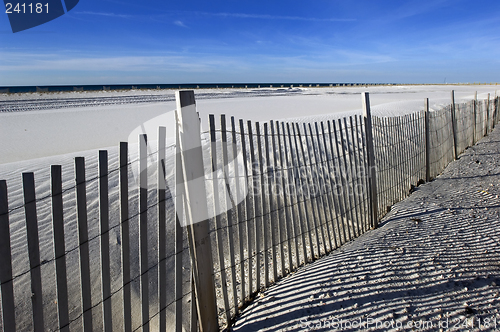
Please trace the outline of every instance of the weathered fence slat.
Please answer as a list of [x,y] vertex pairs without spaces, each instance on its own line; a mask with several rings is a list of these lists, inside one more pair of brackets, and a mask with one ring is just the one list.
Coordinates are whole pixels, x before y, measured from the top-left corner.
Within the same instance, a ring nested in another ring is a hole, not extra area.
[[365,232],[370,229],[370,219],[369,200],[369,196],[368,192],[369,188],[369,179],[367,175],[369,170],[368,165],[368,160],[366,148],[366,138],[365,134],[366,132],[362,115],[358,115],[357,117],[359,124],[359,132],[361,147],[361,154],[363,162],[362,164],[363,170],[362,174],[363,176],[362,187],[363,185],[363,192],[365,193],[364,210],[364,224],[363,228]]
[[[279,163],[278,167],[280,172],[280,177],[281,183],[276,183],[277,187],[281,186],[280,192],[283,196],[279,209],[283,210],[280,214],[280,228],[285,224],[286,233],[286,241],[284,235],[280,231],[280,239],[284,244],[285,240],[287,244],[287,253],[288,267],[289,271],[293,271],[292,250],[292,235],[290,223],[292,222],[291,217],[290,210],[288,206],[288,196],[285,175],[288,171],[287,166],[284,160],[283,151],[287,154],[285,146],[286,139],[281,139],[280,125],[284,125],[277,120],[276,125],[277,146],[279,158]],[[285,276],[285,260],[283,250],[283,245],[281,246],[282,252],[282,276]],[[278,160],[278,156],[276,156],[274,160]],[[275,152],[276,154],[276,147],[274,147]]]
[[[184,210],[185,194],[184,190],[182,166],[179,132],[179,122],[177,113],[175,114],[176,124],[176,130],[175,134],[176,139],[175,152],[175,209],[175,217],[174,221],[175,227],[175,275],[174,279],[175,285],[175,332],[183,332],[182,324],[183,320],[183,305],[182,303],[183,297],[183,229],[180,223],[184,221]],[[196,325],[196,300],[194,296],[194,268],[191,271],[191,279],[189,285],[192,286],[191,299],[191,330],[195,329],[194,325]],[[193,252],[193,247],[189,249]]]
[[401,189],[402,195],[401,199],[403,200],[407,196],[408,192],[411,175],[411,165],[412,153],[409,140],[412,136],[408,136],[408,127],[410,115],[406,114],[400,117],[401,121],[401,125],[400,138],[399,143],[403,152],[403,153],[407,154],[408,158],[402,158],[402,172],[399,172],[403,175],[403,180]]
[[451,121],[453,137],[453,141],[454,147],[453,145],[454,153],[454,157],[455,161],[458,157],[457,144],[457,135],[456,130],[457,132],[457,126],[455,108],[455,97],[454,90],[452,90],[451,93]]
[[339,131],[339,135],[341,150],[342,159],[340,162],[343,172],[341,173],[345,174],[344,185],[344,196],[347,202],[346,205],[346,209],[348,213],[348,217],[345,221],[345,227],[347,228],[347,232],[349,236],[349,241],[356,237],[354,228],[355,216],[354,206],[352,196],[350,185],[350,181],[352,180],[350,171],[348,165],[347,154],[348,146],[347,148],[348,143],[344,135],[347,137],[347,127],[346,123],[342,124],[342,119],[338,119]]
[[140,276],[141,298],[141,306],[142,328],[143,331],[149,331],[150,326],[149,307],[149,276],[148,272],[149,267],[148,262],[148,221],[147,212],[148,208],[147,204],[148,186],[147,144],[147,135],[142,133],[139,137],[139,218],[139,232]]
[[[191,274],[191,281],[190,283],[192,291],[191,295],[190,318],[190,331],[192,332],[196,332],[200,331],[199,325],[202,326],[199,323],[198,319],[196,305],[197,307],[197,300],[196,300],[194,291],[195,287],[195,281],[194,274]],[[178,328],[182,331],[182,326]]]
[[420,180],[425,179],[425,116],[423,111],[415,114],[415,121],[417,122],[417,126],[418,130],[417,129],[418,140],[415,145],[415,149],[418,153],[418,157],[416,161],[418,169],[417,178],[417,185]]
[[[248,277],[248,282],[247,286],[248,290],[248,295],[249,297],[253,294],[252,261],[252,241],[250,231],[251,231],[250,218],[253,214],[253,206],[251,202],[252,196],[251,190],[253,190],[253,186],[248,186],[249,180],[249,173],[245,134],[244,123],[242,119],[239,119],[239,124],[241,145],[243,161],[243,181],[244,187],[247,191],[247,194],[245,198],[245,209],[246,241],[247,255]],[[244,285],[246,280],[242,279],[242,290],[243,300],[247,299]],[[245,267],[243,263],[244,261],[244,257],[242,257],[242,270]],[[243,270],[243,275],[245,274]],[[250,138],[250,131],[249,136]]]
[[1,302],[3,330],[5,332],[16,331],[15,307],[13,286],[12,273],[11,248],[9,220],[8,195],[7,184],[5,180],[0,180],[0,264]]
[[488,92],[488,95],[486,103],[486,135],[490,134],[489,133],[490,127],[490,95]]
[[[276,199],[275,209],[276,209],[278,228],[277,226],[280,255],[281,271],[281,276],[285,276],[285,261],[284,248],[285,238],[289,235],[288,231],[285,233],[286,224],[285,226],[286,221],[284,219],[285,209],[281,195],[285,195],[283,191],[284,187],[282,187],[278,180],[283,178],[283,174],[282,159],[278,159],[279,153],[277,152],[281,150],[279,135],[277,138],[275,133],[279,133],[279,122],[276,122],[277,131],[276,132],[274,120],[270,124],[271,130],[274,172],[273,173],[273,182],[272,187],[273,191],[271,192]],[[289,246],[289,242],[286,240],[287,246]],[[278,146],[275,144],[278,143]]]
[[89,245],[88,238],[88,223],[87,216],[86,193],[85,166],[85,161],[83,157],[75,157],[76,196],[78,229],[80,262],[82,307],[83,323],[84,331],[89,332],[93,331],[92,312],[90,273]]
[[[395,154],[394,152],[395,150],[393,143],[394,138],[393,131],[392,122],[387,118],[382,118],[383,139],[381,144],[385,144],[390,147],[390,151],[385,155],[389,156],[385,160],[388,161],[387,172],[390,179],[390,185],[388,194],[390,199],[387,206],[391,206],[397,201],[396,198],[397,192],[396,194],[397,183],[395,163],[396,163]],[[371,197],[371,191],[370,193],[370,199]]]
[[[301,132],[299,124],[296,124],[300,147],[301,155],[303,160],[304,170],[306,181],[305,181],[307,190],[308,200],[310,204],[310,209],[309,220],[311,231],[314,230],[314,235],[316,247],[316,254],[314,254],[314,245],[311,245],[311,249],[314,259],[321,257],[321,247],[324,242],[320,238],[320,220],[321,220],[319,208],[318,196],[316,196],[314,191],[315,185],[313,181],[313,163],[311,158],[310,151],[307,129],[305,122],[303,125],[304,132],[303,134],[304,138],[301,137]],[[305,142],[305,148],[304,145],[304,140]]]
[[[228,246],[230,262],[230,270],[233,299],[233,307],[235,316],[238,311],[238,297],[236,285],[236,271],[235,256],[234,235],[236,234],[234,231],[233,215],[236,211],[236,204],[234,198],[234,193],[232,193],[229,180],[229,171],[228,148],[227,137],[226,120],[225,115],[221,115],[221,130],[223,163],[222,164],[223,179],[228,195],[226,198],[226,213],[227,229],[229,246]],[[229,198],[230,202],[227,202],[227,198]]]
[[123,298],[124,332],[131,332],[132,330],[131,315],[131,296],[130,273],[130,249],[129,212],[128,171],[128,142],[121,142],[119,148],[119,181],[120,217],[121,245],[122,272]]
[[[251,193],[253,200],[253,231],[255,239],[255,255],[256,269],[255,273],[256,285],[255,291],[258,292],[261,287],[261,281],[260,252],[261,248],[260,241],[260,232],[262,216],[262,206],[261,199],[258,193],[262,194],[259,181],[258,172],[258,165],[257,161],[255,157],[255,152],[252,128],[252,124],[251,121],[248,121],[248,127],[249,143],[252,168],[252,193]],[[256,127],[258,128],[258,123],[256,123]]]
[[[409,144],[409,149],[411,152],[410,157],[411,155],[410,161],[409,168],[409,185],[407,193],[408,193],[412,185],[416,185],[418,181],[417,176],[418,175],[417,171],[418,163],[417,165],[418,156],[416,146],[418,143],[418,137],[415,128],[417,128],[418,124],[416,120],[416,113],[414,113],[409,115],[409,121],[406,127],[407,131],[407,137],[411,137],[412,139],[406,142]],[[413,130],[411,129],[413,125]]]
[[[260,217],[258,225],[260,229],[259,233],[262,238],[262,249],[259,254],[259,248],[257,251],[259,255],[263,255],[264,286],[267,287],[269,283],[269,275],[268,252],[268,233],[266,230],[269,224],[269,211],[266,196],[265,174],[264,167],[265,158],[262,149],[262,136],[259,122],[255,122],[256,130],[258,167],[259,166],[258,174],[260,175],[260,183],[258,200],[260,204]],[[260,290],[260,285],[258,290]]]
[[[387,129],[384,125],[385,118],[376,117],[372,117],[373,124],[373,128],[376,128],[373,133],[375,142],[377,140],[378,154],[375,150],[375,161],[378,166],[379,164],[379,173],[378,184],[380,184],[378,189],[380,193],[379,206],[380,210],[388,212],[387,210],[392,200],[392,175],[389,166],[390,154],[386,151],[387,147],[386,133]],[[367,181],[367,192],[368,208],[369,210],[371,205],[370,200],[371,195],[370,190],[369,181],[368,155],[366,151],[366,126],[363,127],[364,133],[363,135],[365,147],[365,154],[366,172],[365,176]],[[369,218],[367,225],[369,228],[371,224],[370,212],[368,213]]]
[[385,118],[387,127],[389,129],[386,136],[389,142],[391,149],[390,156],[391,154],[391,171],[393,180],[392,191],[392,199],[391,206],[396,203],[399,199],[399,193],[398,189],[399,183],[399,175],[397,171],[399,154],[395,153],[396,149],[396,142],[397,136],[395,126],[395,122],[393,118]]
[[214,115],[210,114],[209,119],[211,143],[211,151],[212,178],[212,186],[214,201],[214,211],[215,227],[216,231],[215,234],[217,245],[222,291],[224,304],[224,313],[227,323],[229,323],[231,314],[230,311],[227,289],[226,271],[224,257],[224,248],[222,232],[222,226],[221,219],[223,215],[226,216],[226,212],[222,213],[219,198],[221,196],[219,193],[218,162],[217,163],[218,156],[217,156],[215,120]]
[[[396,188],[395,186],[396,194],[396,203],[402,200],[404,196],[403,184],[404,182],[404,174],[400,170],[403,166],[404,161],[404,157],[401,153],[397,153],[395,160],[395,167],[394,171],[396,174]],[[393,133],[393,137],[394,151],[400,151],[398,150],[401,146],[401,116],[395,117],[390,119],[392,123],[392,127],[394,131]]]
[[[322,146],[321,148],[322,141],[320,138],[319,128],[317,122],[315,122],[315,132],[316,136],[317,148],[313,149],[314,153],[315,160],[319,168],[319,174],[320,180],[318,184],[322,189],[323,193],[321,193],[324,216],[324,226],[328,240],[329,247],[328,252],[333,250],[333,246],[332,235],[334,238],[333,227],[333,221],[334,217],[333,212],[333,207],[331,206],[329,189],[327,186],[326,181],[325,164],[323,159],[323,155],[325,155],[325,159],[327,159],[326,152],[326,148],[323,154]],[[312,131],[310,125],[310,131]],[[332,226],[330,229],[330,225]]]
[[41,271],[40,261],[39,242],[38,226],[36,205],[35,188],[34,173],[22,173],[23,182],[24,202],[26,222],[27,241],[29,257],[31,278],[31,297],[33,312],[33,327],[34,331],[44,331],[43,306]]
[[402,123],[401,127],[402,129],[400,135],[400,143],[402,147],[402,151],[408,154],[408,158],[405,160],[403,160],[403,169],[402,173],[403,175],[402,198],[403,199],[407,197],[410,186],[412,167],[413,151],[412,151],[410,138],[411,138],[408,128],[411,120],[411,115],[407,114],[401,117]]
[[[347,149],[349,157],[350,165],[350,169],[352,188],[352,193],[353,205],[355,217],[355,222],[353,226],[355,237],[361,236],[360,222],[361,224],[361,217],[359,207],[359,198],[356,193],[357,177],[357,167],[356,146],[354,140],[354,133],[355,129],[353,125],[353,120],[351,115],[349,118],[349,123],[347,123],[347,117],[344,118],[344,122],[346,130],[346,135]],[[349,139],[349,132],[351,137]]]
[[352,136],[355,162],[355,170],[356,184],[354,190],[355,195],[358,197],[359,224],[359,230],[361,235],[366,231],[364,226],[365,224],[363,220],[366,215],[366,211],[363,211],[363,190],[362,192],[363,184],[363,180],[361,170],[365,169],[362,164],[363,161],[361,152],[362,148],[359,141],[360,137],[360,130],[358,126],[358,118],[358,116],[351,117]]
[[347,118],[342,118],[343,126],[340,126],[340,128],[343,132],[341,136],[342,138],[343,150],[344,167],[347,178],[347,184],[346,189],[348,193],[349,201],[349,209],[351,212],[351,219],[349,223],[349,230],[352,230],[352,239],[358,237],[358,231],[357,227],[358,223],[358,216],[357,211],[356,196],[354,192],[354,172],[353,167],[354,163],[353,160],[354,158],[351,147],[351,142],[349,138],[349,133],[352,129],[347,122]]
[[[296,123],[297,132],[298,140],[300,143],[300,157],[302,157],[305,180],[304,182],[307,194],[305,201],[309,203],[308,207],[310,208],[308,216],[309,216],[309,223],[310,231],[309,233],[312,237],[314,234],[314,242],[315,243],[311,242],[311,252],[313,259],[318,259],[321,255],[321,251],[320,240],[317,223],[319,216],[317,216],[316,206],[317,201],[316,198],[312,192],[312,187],[313,183],[311,178],[312,176],[312,168],[311,161],[308,154],[309,150],[306,128],[304,125],[304,129],[303,138],[302,136],[300,127],[298,123]],[[316,246],[316,255],[314,252],[314,246]],[[304,141],[305,139],[306,148],[304,148]]]
[[337,189],[337,197],[339,197],[339,205],[341,216],[341,218],[338,223],[342,229],[343,241],[341,239],[341,244],[348,242],[350,239],[350,235],[348,239],[346,228],[346,224],[350,214],[348,207],[347,200],[344,189],[346,185],[344,177],[340,174],[342,169],[341,166],[342,163],[341,158],[339,137],[337,129],[336,120],[328,121],[328,130],[330,138],[330,144],[333,156],[334,146],[335,144],[335,152],[336,158],[332,158],[334,162],[333,165],[333,169],[337,169],[339,172],[334,172],[335,176],[335,186]]
[[[422,111],[420,117],[421,129],[421,134],[422,146],[425,146],[425,139],[426,141],[425,134],[425,111]],[[420,179],[425,179],[426,173],[426,160],[425,151],[421,152],[421,168],[422,166],[421,175]]]
[[[317,155],[316,148],[314,142],[314,134],[313,134],[311,125],[309,122],[308,127],[304,124],[304,135],[306,140],[306,144],[309,162],[311,170],[310,179],[310,190],[312,190],[315,197],[316,207],[316,212],[315,225],[317,237],[318,240],[318,232],[321,236],[322,243],[323,253],[326,254],[327,250],[325,234],[323,225],[322,221],[327,221],[326,213],[324,209],[325,205],[323,200],[323,196],[321,193],[321,183],[319,171],[313,169],[316,168],[321,167],[317,159]],[[321,206],[323,206],[323,211],[325,213],[322,217],[321,213]],[[318,253],[321,257],[321,251],[318,245]],[[307,141],[310,136],[311,144]],[[309,136],[307,133],[307,128],[309,129]],[[314,152],[313,154],[311,150]]]
[[[301,144],[302,148],[302,141],[300,135],[300,130],[297,123],[297,127],[293,124],[292,124],[295,147],[295,156],[294,154],[295,160],[291,164],[297,165],[297,169],[296,176],[298,180],[297,186],[299,191],[301,192],[303,206],[302,213],[303,216],[301,224],[306,226],[309,243],[310,253],[310,259],[308,260],[306,255],[307,249],[305,241],[303,242],[304,250],[304,263],[314,260],[314,252],[313,248],[314,246],[312,240],[311,217],[308,207],[308,202],[305,192],[304,194],[305,189],[304,180],[302,179],[301,168],[303,168],[307,177],[307,171],[304,158],[302,158],[303,162],[300,162],[299,147],[297,141],[297,136]],[[304,233],[304,230],[301,231]]]
[[[158,139],[157,146],[158,150],[157,163],[157,193],[158,245],[158,273],[159,323],[159,331],[167,331],[167,314],[166,310],[167,300],[167,284],[166,247],[166,179],[165,157],[166,139],[166,128],[161,126],[158,129]],[[176,306],[178,302],[176,296]]]
[[[279,232],[279,220],[278,223],[278,227],[276,227],[276,222],[277,218],[273,215],[280,213],[276,210],[277,202],[273,190],[273,186],[275,178],[276,167],[272,168],[272,165],[270,157],[270,152],[269,131],[267,122],[264,125],[264,133],[266,160],[267,165],[266,169],[267,185],[267,195],[269,202],[269,211],[268,215],[271,234],[271,246],[272,262],[273,282],[277,281],[277,268],[278,264],[277,262],[276,247],[278,244],[276,238],[276,233]],[[273,123],[270,123],[271,131],[273,127]],[[274,146],[273,149],[274,152]],[[274,162],[274,156],[273,159]]]
[[475,144],[477,140],[476,138],[477,130],[477,92],[476,90],[474,97],[473,102],[472,100],[473,106],[473,143],[471,144]]
[[[408,161],[404,154],[399,152],[399,158],[400,160],[399,165],[399,169],[398,173],[400,174],[400,196],[399,201],[403,200],[406,196],[407,192],[408,166]],[[396,127],[398,128],[398,138],[397,143],[401,150],[406,154],[410,153],[406,148],[405,140],[406,140],[405,134],[406,128],[405,124],[407,116],[403,115],[397,117]]]
[[[324,124],[325,123],[321,122],[321,132],[323,139],[323,144],[325,156],[325,161],[327,165],[328,171],[328,177],[326,177],[325,181],[328,180],[329,199],[330,201],[329,207],[331,212],[331,220],[332,236],[334,240],[335,248],[340,247],[341,239],[340,229],[339,225],[339,221],[342,216],[338,204],[338,200],[336,196],[336,189],[334,190],[332,183],[334,180],[334,171],[332,170],[332,166],[334,162],[333,150],[330,149],[330,155],[328,155],[328,147],[325,130]],[[334,211],[331,210],[333,205]],[[329,133],[329,139],[330,137],[330,131]],[[333,215],[335,210],[335,216]],[[336,224],[334,224],[334,218]]]
[[[283,135],[283,148],[285,157],[286,173],[286,184],[284,184],[285,204],[286,207],[288,198],[290,199],[287,218],[292,224],[294,239],[295,263],[295,267],[300,267],[299,245],[298,247],[299,239],[299,234],[302,238],[303,250],[305,254],[305,245],[304,234],[301,230],[301,221],[299,209],[299,205],[297,202],[297,195],[292,195],[288,193],[296,193],[296,188],[294,178],[294,170],[291,161],[293,161],[292,154],[292,144],[289,125],[287,122],[287,131],[285,131],[285,123],[281,123]],[[304,261],[306,261],[306,256],[304,256]],[[289,266],[292,268],[293,264]],[[288,143],[286,142],[288,137]]]
[[[295,128],[293,124],[291,125],[293,132],[293,138],[295,145],[292,145],[292,135],[290,129],[290,125],[291,124],[287,123],[287,132],[289,140],[290,152],[290,166],[292,178],[291,180],[295,191],[297,195],[294,195],[294,204],[296,208],[298,218],[299,230],[301,235],[302,247],[303,256],[304,264],[308,262],[308,254],[306,240],[305,236],[306,228],[308,229],[307,217],[307,213],[305,211],[306,201],[305,203],[304,194],[302,188],[300,176],[300,164],[298,163],[298,159],[297,152],[298,152],[295,132]],[[298,262],[300,262],[299,256],[297,258]],[[310,232],[307,232],[309,236],[310,240]],[[308,242],[312,244],[312,241]],[[299,195],[299,190],[300,192],[300,198]],[[296,265],[299,266],[300,264]]]
[[370,179],[370,185],[372,212],[372,227],[377,228],[378,226],[378,203],[376,181],[376,170],[374,149],[373,140],[373,136],[372,121],[370,105],[369,96],[367,92],[362,93],[363,109],[363,113],[365,125],[367,146],[368,164],[368,175]]
[[111,288],[110,267],[109,230],[109,209],[108,186],[108,152],[105,150],[100,150],[99,153],[98,165],[99,171],[99,210],[100,228],[101,274],[102,294],[103,304],[102,309],[104,326],[103,327],[104,331],[112,331],[113,328],[112,323]]
[[69,319],[68,298],[67,275],[66,265],[65,244],[63,210],[62,185],[62,169],[60,165],[51,165],[51,185],[52,207],[52,216],[55,262],[56,267],[57,299],[58,311],[59,329],[62,331],[69,331]]
[[[263,216],[262,219],[263,244],[264,266],[264,284],[266,288],[269,286],[269,240],[269,233],[273,231],[273,223],[272,223],[270,202],[271,198],[265,183],[269,183],[269,177],[268,173],[269,167],[269,161],[268,134],[267,123],[264,123],[263,129],[264,143],[264,152],[262,149],[262,143],[260,130],[260,126],[258,124],[257,129],[258,148],[261,182],[261,197],[263,206],[262,211]],[[271,263],[275,265],[275,261]],[[273,247],[273,242],[270,246]]]
[[431,180],[430,165],[430,158],[431,154],[430,147],[430,128],[429,107],[429,99],[427,98],[426,97],[424,105],[425,123],[425,170],[426,182],[429,182]]
[[[234,117],[231,117],[232,150],[233,156],[233,168],[234,172],[237,209],[234,222],[238,225],[239,255],[239,262],[240,268],[239,272],[240,284],[240,292],[241,296],[240,298],[242,305],[245,301],[245,276],[244,243],[244,224],[248,224],[244,221],[244,217],[243,215],[245,207],[245,203],[242,196],[240,185],[239,162],[238,158],[237,135],[236,126]],[[238,298],[235,298],[235,302],[236,312],[238,312]],[[247,192],[245,186],[244,192]],[[246,177],[245,179],[244,184],[246,183]],[[244,156],[245,160],[246,156]]]
[[215,291],[212,274],[213,270],[212,249],[209,232],[208,217],[208,207],[206,199],[206,191],[204,179],[203,157],[201,147],[200,121],[197,113],[193,91],[176,91],[176,98],[177,107],[176,111],[179,129],[178,142],[181,148],[182,182],[184,188],[186,219],[189,229],[189,237],[194,273],[196,301],[199,321],[201,330],[205,332],[218,331],[218,326]]

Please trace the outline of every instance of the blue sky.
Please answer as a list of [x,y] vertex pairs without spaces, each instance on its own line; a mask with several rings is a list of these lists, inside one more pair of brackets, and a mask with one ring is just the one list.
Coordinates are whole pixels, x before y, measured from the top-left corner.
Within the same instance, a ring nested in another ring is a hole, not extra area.
[[240,0],[182,1],[80,0],[79,4],[70,12],[46,24],[13,34],[6,13],[0,13],[0,86],[82,84],[279,82],[394,82],[409,83],[500,82],[500,1],[428,0],[413,1],[335,0],[283,1]]

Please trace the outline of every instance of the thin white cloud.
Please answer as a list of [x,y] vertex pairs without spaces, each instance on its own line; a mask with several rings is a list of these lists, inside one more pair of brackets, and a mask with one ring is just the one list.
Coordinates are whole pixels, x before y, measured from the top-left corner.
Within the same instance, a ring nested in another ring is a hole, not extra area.
[[132,18],[132,15],[120,14],[113,13],[99,12],[85,11],[82,11],[74,13],[77,14],[82,14],[87,15],[104,16],[111,17],[124,18]]
[[178,55],[180,54],[149,56],[114,56],[90,57],[67,54],[36,54],[12,52],[0,52],[0,59],[2,59],[0,66],[0,73],[5,72],[39,71],[43,72],[50,71],[64,71],[105,72],[113,71],[122,72],[165,71],[206,72],[222,66],[225,64],[231,63],[231,59],[224,59],[216,56]]
[[187,27],[182,21],[178,20],[174,21],[174,24],[180,27],[187,28]]
[[288,20],[301,21],[324,22],[351,22],[356,21],[356,19],[344,18],[317,18],[311,17],[289,16],[272,15],[262,14],[255,14],[235,13],[219,12],[221,13],[200,12],[196,12],[196,14],[204,15],[209,16],[230,17],[235,18],[258,19],[269,20]]

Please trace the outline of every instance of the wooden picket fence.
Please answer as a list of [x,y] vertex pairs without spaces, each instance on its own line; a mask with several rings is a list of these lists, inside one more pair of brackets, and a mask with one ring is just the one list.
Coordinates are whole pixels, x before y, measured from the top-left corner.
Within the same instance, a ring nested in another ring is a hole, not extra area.
[[[328,253],[375,227],[393,204],[409,195],[413,187],[435,177],[462,152],[492,130],[499,121],[498,99],[455,104],[453,94],[451,106],[430,112],[427,99],[423,112],[394,117],[371,117],[368,92],[362,95],[364,114],[316,123],[297,123],[274,121],[262,123],[210,116],[208,132],[201,132],[193,91],[177,91],[176,141],[167,146],[165,128],[159,127],[156,148],[152,152],[146,135],[139,136],[138,158],[131,157],[127,143],[120,143],[118,159],[110,167],[108,151],[99,151],[97,174],[88,179],[84,157],[75,158],[73,183],[64,185],[61,165],[52,165],[50,194],[37,198],[34,173],[22,174],[24,200],[22,205],[9,207],[7,180],[0,181],[0,238],[1,326],[3,331],[43,330],[214,331],[229,326],[236,315],[262,290],[299,267]],[[98,203],[87,202],[88,190],[98,190]],[[166,179],[167,169],[174,167],[174,185],[169,187]],[[10,225],[10,219],[22,212],[22,227]],[[131,181],[131,168],[138,169],[138,182]],[[17,267],[17,256],[25,257],[25,263]]]

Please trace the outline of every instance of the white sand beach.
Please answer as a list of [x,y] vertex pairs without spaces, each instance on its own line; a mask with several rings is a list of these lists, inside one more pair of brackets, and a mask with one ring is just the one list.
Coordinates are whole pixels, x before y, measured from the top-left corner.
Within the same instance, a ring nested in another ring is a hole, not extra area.
[[[29,268],[26,244],[21,177],[21,172],[35,172],[36,197],[47,197],[50,193],[50,165],[63,165],[63,190],[74,186],[74,157],[82,156],[86,158],[87,178],[96,180],[97,172],[97,154],[99,149],[109,150],[109,170],[116,170],[118,166],[118,145],[120,141],[129,141],[131,133],[149,120],[172,112],[175,108],[174,91],[142,91],[124,92],[82,92],[51,94],[0,94],[0,179],[6,180],[9,191],[10,224],[15,275],[23,275],[14,280],[15,294],[22,304],[16,310],[16,321],[20,330],[31,330],[31,318],[21,313],[31,310],[29,286],[29,274],[24,274]],[[241,89],[223,89],[196,90],[197,108],[202,120],[202,130],[207,130],[208,114],[234,116],[239,119],[265,122],[271,120],[304,121],[313,122],[361,112],[361,92],[369,91],[373,114],[377,116],[388,116],[416,112],[424,109],[424,99],[429,97],[431,110],[450,104],[450,91],[455,90],[456,102],[473,99],[476,91],[479,99],[497,96],[497,85],[407,85],[395,86],[262,89],[248,91]],[[120,288],[120,247],[118,205],[118,175],[116,171],[110,178],[111,213],[110,218],[111,233],[112,289]],[[52,261],[55,256],[51,247],[50,199],[38,203],[38,217],[42,260]],[[44,312],[47,329],[54,330],[57,320],[57,308],[55,303],[54,274],[52,265],[46,264],[42,270],[47,297]],[[67,256],[71,316],[76,318],[81,304],[78,285],[78,257],[75,250]],[[74,191],[69,191],[64,195],[66,244],[67,248],[78,247]],[[87,197],[91,238],[99,234],[97,181],[91,181],[87,187]],[[108,96],[123,97],[140,94],[145,96],[163,94],[173,99],[165,102],[147,101],[137,103],[117,102],[112,105],[103,105],[102,100]],[[365,248],[363,244],[376,242],[379,233],[368,232],[348,247]],[[93,292],[98,295],[92,300],[99,303],[100,277],[97,268],[92,275]],[[99,266],[99,239],[91,243],[92,264]],[[138,241],[135,237],[133,247],[132,269],[138,274]],[[24,104],[44,99],[48,106],[41,108],[22,109]],[[157,234],[150,234],[152,262],[156,256]],[[381,260],[375,273],[382,274],[391,270],[389,263]],[[353,257],[338,254],[336,264],[349,265]],[[137,213],[137,194],[130,197],[131,214]],[[93,98],[95,106],[80,105],[78,99]],[[437,248],[431,246],[420,252],[423,260]],[[388,220],[382,229],[396,229],[401,221],[392,224]],[[113,313],[118,329],[121,311],[115,308]],[[167,132],[167,141],[171,151],[173,132]],[[406,270],[405,260],[398,262],[398,269]],[[165,116],[165,123],[158,123],[171,129],[172,125]],[[151,173],[151,190],[153,194],[155,174]],[[152,270],[152,289],[157,281],[154,276],[157,271]],[[156,136],[149,138],[154,152]],[[66,108],[60,100],[69,100],[71,105]],[[406,261],[413,266],[420,258]],[[466,202],[458,199],[454,204],[461,206]],[[485,291],[485,301],[489,301],[491,294]],[[345,273],[344,281],[352,277],[350,272]],[[396,241],[407,241],[409,246],[411,239],[401,238]],[[149,220],[154,220],[156,212],[152,211]],[[458,169],[454,176],[460,177],[462,171]],[[139,311],[137,298],[133,309]],[[131,161],[137,152],[131,149]],[[130,232],[139,232],[136,224]],[[150,204],[157,198],[150,194]],[[134,327],[138,324],[138,318],[134,316]],[[394,245],[396,252],[402,246]],[[469,239],[464,235],[464,244]],[[132,145],[138,141],[134,137]],[[480,228],[477,232],[487,231]]]

